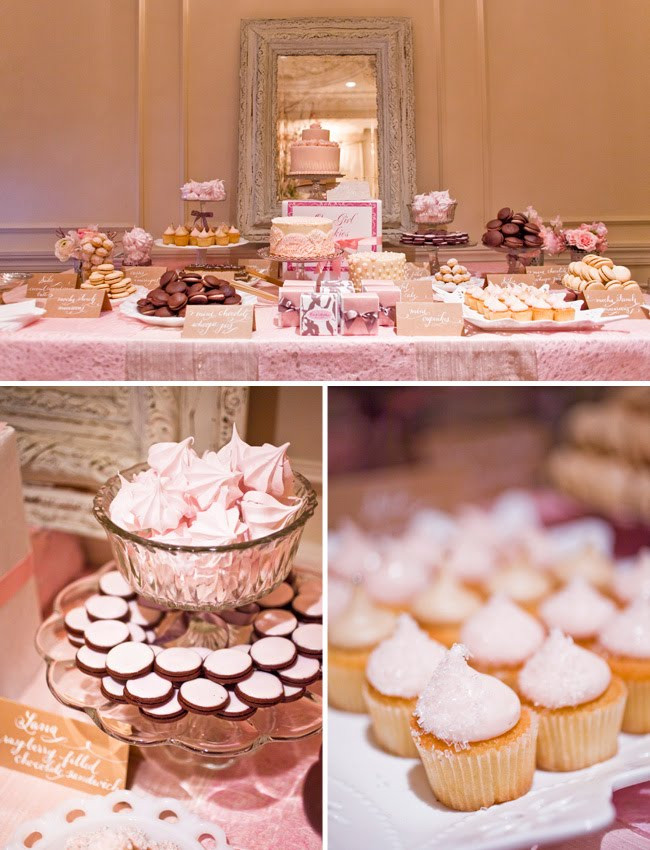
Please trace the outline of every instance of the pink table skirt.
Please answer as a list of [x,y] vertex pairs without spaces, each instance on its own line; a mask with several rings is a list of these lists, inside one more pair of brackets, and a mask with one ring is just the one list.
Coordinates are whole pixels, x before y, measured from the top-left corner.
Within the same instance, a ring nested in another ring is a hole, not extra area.
[[14,333],[0,333],[0,380],[108,381],[160,380],[322,381],[337,380],[409,381],[520,380],[561,381],[604,380],[650,380],[650,320],[621,320],[594,331],[501,334],[469,331],[467,336],[429,339],[399,337],[384,327],[378,337],[301,338],[292,328],[274,328],[274,307],[257,308],[257,330],[251,340],[194,341],[181,339],[181,330],[148,326],[115,312],[96,319],[43,319]]

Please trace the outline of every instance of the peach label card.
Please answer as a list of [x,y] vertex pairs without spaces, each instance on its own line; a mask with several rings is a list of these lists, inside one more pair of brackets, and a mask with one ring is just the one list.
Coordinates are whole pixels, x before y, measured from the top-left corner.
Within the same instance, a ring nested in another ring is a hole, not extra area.
[[167,270],[165,266],[155,266],[132,266],[122,267],[126,276],[130,277],[134,285],[139,286],[143,286],[150,290],[159,286],[161,276]]
[[236,339],[248,339],[252,336],[254,316],[254,305],[212,305],[207,307],[201,306],[189,306],[186,311],[185,321],[182,331],[182,337],[189,339],[213,339],[217,338]]
[[27,298],[42,298],[47,296],[52,289],[76,289],[78,284],[78,277],[76,272],[72,271],[58,273],[48,272],[33,274],[28,281],[26,293]]
[[461,336],[463,331],[462,303],[420,302],[401,302],[397,303],[396,307],[397,325],[397,335],[412,336]]
[[603,308],[603,316],[616,316],[647,319],[648,317],[641,306],[644,302],[644,297],[640,288],[637,284],[630,286],[610,286],[606,288],[602,285],[595,284],[587,287],[585,291],[585,298],[589,309]]
[[51,318],[98,318],[102,312],[111,310],[110,302],[105,289],[82,289],[76,290],[63,289],[50,292],[45,303],[46,317]]
[[98,729],[94,725],[0,698],[0,767],[36,776],[83,792],[102,795],[125,788],[129,748],[127,744],[114,740]]
[[402,301],[419,302],[434,301],[434,292],[432,286],[432,282],[430,278],[416,278],[396,281],[400,289]]

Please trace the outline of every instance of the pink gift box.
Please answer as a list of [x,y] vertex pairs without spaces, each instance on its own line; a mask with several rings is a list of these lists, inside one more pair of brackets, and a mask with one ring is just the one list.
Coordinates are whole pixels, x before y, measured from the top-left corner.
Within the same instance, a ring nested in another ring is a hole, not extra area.
[[28,530],[24,512],[21,475],[15,431],[5,423],[0,423],[0,499],[1,524],[3,531],[0,552],[0,644],[4,658],[11,663],[0,664],[0,695],[12,699],[18,698],[37,671],[41,661],[34,646],[35,634],[40,623],[40,614],[32,554]]
[[300,324],[300,303],[301,295],[310,291],[307,287],[301,288],[297,287],[293,288],[288,288],[283,286],[279,292],[278,311],[279,323],[281,327],[298,327]]
[[379,326],[379,296],[375,293],[350,293],[344,292],[341,297],[342,311],[341,334],[346,335],[377,335]]
[[379,326],[396,327],[396,305],[401,299],[401,290],[394,285],[386,286],[375,285],[368,282],[367,286],[363,288],[365,292],[373,292],[379,297]]
[[301,294],[300,307],[300,334],[306,336],[332,336],[338,333],[340,310],[340,297],[337,293],[330,290]]

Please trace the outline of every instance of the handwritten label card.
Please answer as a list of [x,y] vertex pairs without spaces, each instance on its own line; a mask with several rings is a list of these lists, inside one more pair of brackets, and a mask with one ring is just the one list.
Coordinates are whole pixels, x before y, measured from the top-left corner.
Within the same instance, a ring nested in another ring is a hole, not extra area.
[[584,292],[588,308],[593,309],[602,308],[604,317],[617,315],[622,317],[647,319],[647,315],[640,305],[644,303],[644,297],[639,285],[623,288],[590,287]]
[[0,698],[0,766],[58,783],[87,793],[104,795],[125,788],[129,746],[112,739],[93,725]]
[[125,275],[131,278],[135,286],[143,286],[150,290],[158,287],[162,274],[168,269],[164,266],[128,266],[123,268]]
[[77,274],[73,271],[58,273],[39,273],[32,275],[27,284],[26,298],[42,298],[47,297],[50,291],[54,289],[76,289],[78,285],[79,281]]
[[110,302],[105,289],[82,289],[76,290],[63,289],[53,291],[49,294],[45,303],[46,317],[51,318],[98,318],[103,311],[111,310]]
[[495,285],[504,286],[515,283],[523,283],[529,285],[534,285],[533,280],[529,278],[527,274],[511,274],[495,273],[487,272],[487,280]]
[[535,286],[540,287],[546,284],[552,289],[562,288],[562,279],[567,270],[567,266],[530,266],[527,270],[528,283]]
[[240,339],[250,339],[253,330],[254,310],[254,305],[212,305],[207,307],[203,306],[188,306],[182,331],[182,337],[190,339],[217,339],[221,338]]
[[430,278],[415,278],[397,281],[396,282],[401,291],[402,301],[417,302],[433,302],[434,298],[434,294],[432,286],[432,282]]
[[419,303],[402,301],[397,303],[396,307],[397,323],[397,335],[412,336],[461,336],[463,328],[462,303]]

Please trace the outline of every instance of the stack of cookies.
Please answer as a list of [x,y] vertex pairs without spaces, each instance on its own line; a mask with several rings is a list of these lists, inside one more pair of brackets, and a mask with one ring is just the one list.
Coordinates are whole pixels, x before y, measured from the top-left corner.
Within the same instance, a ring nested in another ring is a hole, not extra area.
[[184,317],[187,305],[237,305],[242,303],[241,297],[229,282],[209,274],[204,276],[198,272],[178,272],[174,270],[166,270],[161,277],[159,286],[137,302],[138,313],[163,318]]
[[577,293],[583,293],[592,288],[613,290],[637,286],[636,282],[632,278],[631,272],[627,267],[615,264],[610,258],[587,253],[582,260],[571,262],[562,280],[563,285],[568,289]]
[[453,291],[458,284],[469,282],[471,276],[467,268],[459,264],[457,258],[450,258],[447,262],[442,265],[434,277],[435,281],[448,291]]
[[514,212],[510,207],[505,207],[499,210],[495,219],[488,221],[481,241],[488,247],[509,249],[514,253],[523,249],[541,248],[543,244],[539,226],[529,221],[528,217],[523,212]]
[[131,279],[125,276],[124,272],[120,270],[116,270],[113,264],[109,263],[103,263],[95,267],[93,271],[85,282],[81,284],[81,288],[86,289],[100,289],[106,291],[109,299],[112,301],[118,301],[127,297],[135,292],[136,288]]
[[86,237],[82,239],[81,248],[83,256],[82,261],[82,268],[85,276],[89,274],[93,269],[102,264],[107,263],[111,256],[114,248],[114,241],[105,233],[96,233],[92,237],[89,232]]

